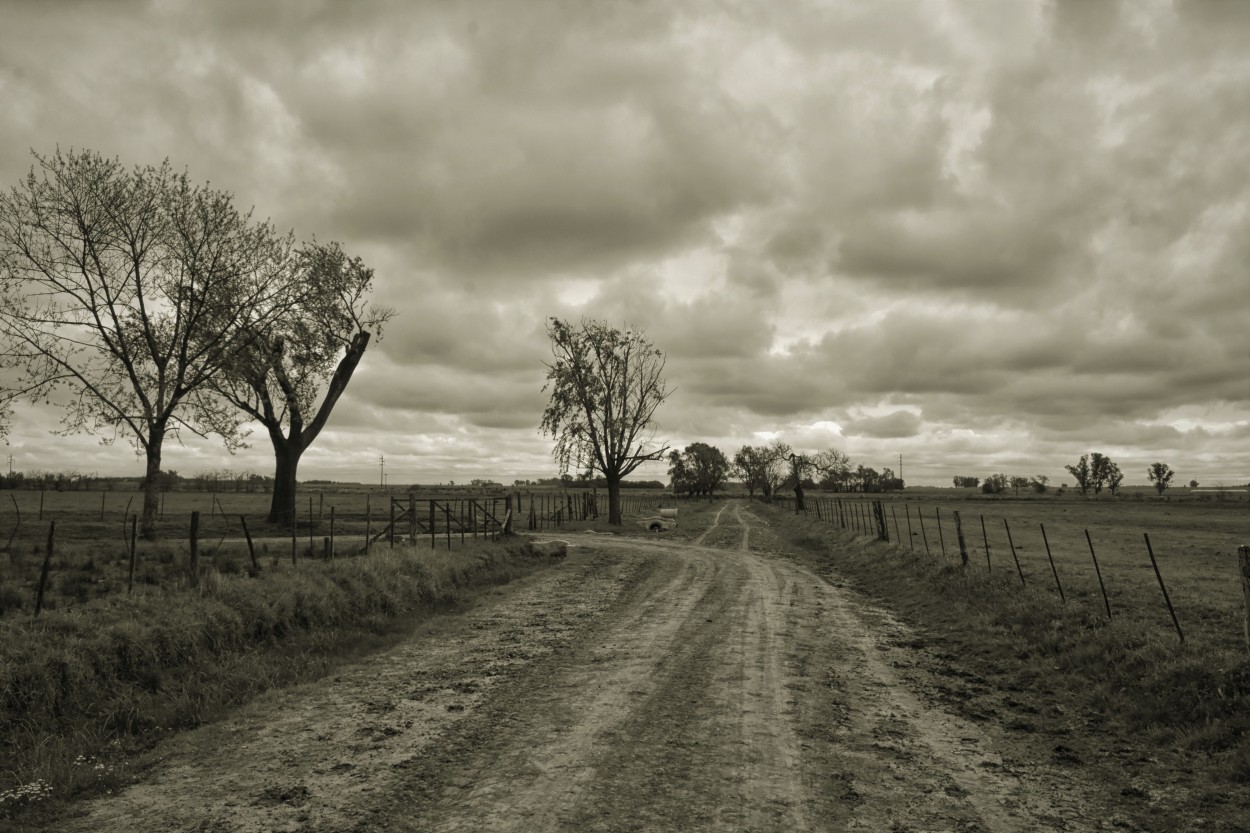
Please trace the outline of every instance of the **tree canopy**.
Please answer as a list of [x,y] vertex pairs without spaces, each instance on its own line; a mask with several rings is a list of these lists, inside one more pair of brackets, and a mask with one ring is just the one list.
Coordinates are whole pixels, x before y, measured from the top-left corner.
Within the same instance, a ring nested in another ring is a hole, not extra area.
[[548,366],[547,382],[543,389],[550,394],[539,430],[555,439],[554,458],[563,473],[574,467],[603,474],[609,494],[609,522],[620,525],[620,480],[646,462],[663,459],[669,448],[654,440],[654,413],[670,394],[663,377],[666,356],[639,331],[628,328],[621,330],[600,321],[584,319],[578,326],[553,317],[547,327],[554,359]]
[[19,373],[18,392],[63,404],[63,431],[99,433],[106,443],[125,435],[146,458],[142,526],[144,537],[153,537],[163,440],[184,429],[199,435],[218,433],[230,447],[240,441],[238,412],[212,393],[210,385],[271,322],[289,269],[292,239],[235,207],[231,194],[196,185],[168,164],[130,168],[91,151],[58,151],[50,156],[35,155],[36,164],[22,182],[0,196],[0,328],[11,364]]

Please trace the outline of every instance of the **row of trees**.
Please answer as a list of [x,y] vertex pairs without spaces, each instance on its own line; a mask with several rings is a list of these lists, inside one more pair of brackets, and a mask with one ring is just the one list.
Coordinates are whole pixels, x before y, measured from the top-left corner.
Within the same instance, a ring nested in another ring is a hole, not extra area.
[[[1094,452],[1083,455],[1075,464],[1064,467],[1073,476],[1082,496],[1092,490],[1096,496],[1105,489],[1113,495],[1117,493],[1123,482],[1124,474],[1116,463],[1104,454]],[[980,488],[985,493],[998,494],[1010,488],[1018,495],[1022,489],[1044,494],[1048,489],[1049,479],[1045,474],[1029,477],[994,474],[982,480],[975,476],[955,476],[952,484],[957,488]],[[1147,469],[1147,475],[1150,483],[1160,495],[1172,484],[1175,473],[1168,464],[1154,461]],[[1197,481],[1190,481],[1190,487],[1197,487]]]
[[369,303],[374,272],[335,243],[303,242],[238,208],[231,194],[194,183],[168,163],[130,168],[90,151],[57,151],[51,156],[35,155],[36,164],[22,182],[0,196],[0,336],[10,385],[0,402],[6,408],[19,397],[64,406],[63,432],[95,432],[107,443],[126,437],[145,458],[141,528],[144,538],[154,538],[164,442],[186,431],[199,436],[217,434],[232,451],[244,442],[243,423],[257,421],[269,436],[276,459],[270,522],[293,524],[299,458],[321,432],[371,340],[393,313]]

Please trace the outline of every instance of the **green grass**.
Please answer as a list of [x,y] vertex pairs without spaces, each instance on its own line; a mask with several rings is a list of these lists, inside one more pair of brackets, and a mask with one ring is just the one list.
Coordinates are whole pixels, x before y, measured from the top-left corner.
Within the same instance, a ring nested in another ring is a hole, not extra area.
[[[526,542],[482,542],[449,551],[418,548],[380,551],[369,557],[323,561],[272,561],[255,577],[238,567],[226,572],[208,565],[198,589],[176,581],[149,585],[132,595],[117,594],[51,610],[37,619],[9,616],[0,622],[0,817],[25,811],[51,793],[59,800],[126,780],[120,761],[169,732],[196,726],[259,692],[320,674],[342,654],[356,655],[411,627],[416,618],[459,604],[479,586],[505,582],[548,561]],[[72,596],[84,576],[95,576],[100,556],[78,557],[80,565],[90,559],[94,566],[60,573],[72,583],[61,596]]]

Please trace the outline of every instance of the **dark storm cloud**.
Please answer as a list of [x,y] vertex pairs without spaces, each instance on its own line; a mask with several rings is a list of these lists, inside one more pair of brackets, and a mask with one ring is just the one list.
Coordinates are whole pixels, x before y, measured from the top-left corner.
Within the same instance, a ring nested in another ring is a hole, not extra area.
[[[1250,250],[1250,73],[1243,56],[1250,23],[1244,4],[992,0],[793,4],[509,2],[162,2],[9,4],[0,10],[0,178],[11,184],[31,165],[27,148],[88,147],[133,163],[170,159],[304,238],[336,239],[378,269],[378,297],[399,313],[368,354],[323,439],[341,458],[358,446],[361,467],[388,442],[418,475],[422,455],[458,475],[483,458],[506,457],[517,470],[548,471],[549,442],[539,437],[548,316],[593,317],[640,328],[667,354],[671,400],[660,410],[661,432],[687,442],[709,437],[731,447],[777,434],[799,446],[841,445],[879,466],[901,450],[927,461],[913,469],[943,482],[972,465],[1055,470],[1081,449],[1116,446],[1125,460],[1148,460],[1156,447],[1250,474],[1243,427],[1250,422],[1244,367],[1250,348],[1244,273]],[[20,418],[14,440],[33,448],[45,419]],[[190,443],[189,466],[216,453]],[[66,439],[67,459],[91,442]]]

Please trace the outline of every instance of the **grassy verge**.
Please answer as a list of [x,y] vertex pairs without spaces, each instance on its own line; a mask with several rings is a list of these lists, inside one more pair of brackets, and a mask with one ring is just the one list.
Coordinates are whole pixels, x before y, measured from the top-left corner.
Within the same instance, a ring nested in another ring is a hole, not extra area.
[[[986,571],[974,563],[967,568],[894,545],[857,538],[816,520],[757,505],[753,510],[770,519],[784,549],[855,586],[924,631],[931,651],[945,664],[965,667],[987,682],[986,692],[1016,691],[1032,695],[1049,714],[1062,714],[1065,725],[1078,727],[1077,734],[1104,749],[1120,746],[1147,750],[1148,754],[1179,756],[1170,765],[1201,770],[1214,791],[1246,796],[1250,777],[1250,658],[1241,640],[1179,643],[1156,598],[1135,607],[1121,603],[1119,616],[1108,622],[1097,590],[1070,591],[1065,605],[1041,579],[1022,587],[1013,570]],[[985,704],[969,703],[970,712]]]
[[168,732],[193,727],[262,691],[319,676],[336,662],[386,644],[429,613],[459,605],[480,586],[504,583],[549,560],[523,539],[500,543],[480,542],[451,550],[399,549],[364,558],[301,562],[296,569],[275,560],[259,576],[225,575],[210,568],[197,590],[185,586],[149,588],[133,596],[115,595],[76,607],[53,610],[36,620],[8,617],[0,623],[0,818],[28,816],[42,805],[126,782],[125,762]]

